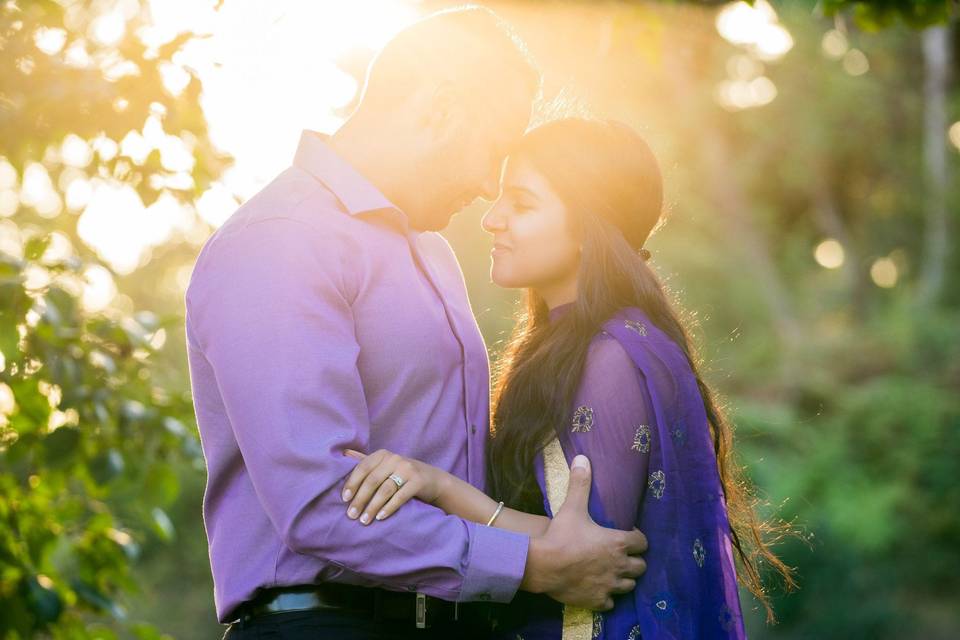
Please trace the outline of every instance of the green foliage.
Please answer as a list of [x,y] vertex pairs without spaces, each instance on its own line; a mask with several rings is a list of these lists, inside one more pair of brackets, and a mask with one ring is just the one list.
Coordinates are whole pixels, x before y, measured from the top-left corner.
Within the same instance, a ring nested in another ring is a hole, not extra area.
[[[141,589],[133,570],[145,547],[175,540],[177,527],[167,512],[176,506],[183,469],[195,474],[202,461],[183,373],[171,371],[168,355],[158,349],[165,333],[179,335],[181,320],[177,315],[109,308],[96,314],[84,310],[84,269],[98,262],[77,236],[75,218],[64,214],[52,220],[26,205],[0,227],[7,253],[0,252],[0,635],[4,640],[39,635],[62,638],[162,637],[151,626],[129,618],[123,599]],[[0,152],[20,175],[29,163],[42,162],[62,200],[65,176],[95,178],[133,186],[147,205],[164,192],[190,203],[230,162],[210,144],[199,100],[200,83],[192,73],[184,91],[175,95],[163,88],[162,72],[190,36],[185,33],[152,50],[131,37],[109,47],[87,37],[98,11],[88,3],[4,2],[0,9]],[[165,133],[180,137],[195,159],[187,181],[174,181],[155,150],[142,162],[118,152],[97,151],[85,167],[67,166],[57,151],[67,135],[118,143],[129,131],[141,129],[149,115],[160,119]],[[65,44],[52,54],[41,50],[34,39],[45,29],[63,30]],[[147,22],[145,10],[126,19],[130,32]],[[69,50],[82,49],[91,64],[70,63]],[[54,230],[79,250],[65,251]]]
[[[611,3],[601,11],[528,11],[530,3],[496,5],[529,41],[554,90],[557,77],[576,86],[598,112],[630,121],[646,135],[663,163],[670,223],[652,239],[653,262],[700,324],[710,376],[736,409],[739,453],[765,495],[810,535],[780,547],[785,561],[799,568],[800,592],[777,598],[778,627],[767,627],[753,614],[750,637],[783,638],[955,637],[960,627],[950,598],[960,587],[951,569],[960,564],[957,474],[960,376],[960,290],[952,280],[942,300],[920,314],[912,307],[924,253],[922,52],[917,28],[944,22],[955,2],[773,2],[796,45],[781,61],[759,60],[717,37],[714,16],[719,0],[694,3]],[[178,294],[165,293],[157,285],[191,263],[197,246],[176,239],[155,250],[151,261],[117,283],[143,312],[118,306],[93,314],[82,305],[82,270],[97,259],[76,234],[76,218],[68,211],[50,219],[24,205],[0,227],[20,239],[15,254],[0,257],[0,625],[0,638],[161,638],[159,629],[185,638],[216,633],[200,505],[204,476],[188,396]],[[19,172],[40,161],[60,192],[67,172],[131,185],[147,205],[166,191],[188,203],[218,177],[229,162],[209,141],[195,76],[177,96],[164,89],[161,76],[189,35],[152,49],[129,37],[109,47],[87,37],[100,4],[21,0],[0,4],[0,152]],[[127,155],[96,152],[86,167],[66,167],[56,152],[67,134],[120,141],[152,115],[187,144],[195,160],[188,184],[175,181],[154,150],[141,164]],[[473,305],[492,351],[509,327],[513,295],[488,284],[488,240],[478,228],[479,216],[464,213],[445,231],[462,262]],[[762,108],[728,111],[716,104],[716,86],[739,73],[767,78],[777,86],[777,99]],[[848,47],[869,59],[869,73],[854,76],[845,69],[845,54],[824,55],[823,38],[838,16],[853,18],[838,27]],[[847,259],[839,269],[824,269],[813,260],[813,249],[827,236],[841,242]],[[870,265],[881,256],[896,263],[900,280],[892,290],[872,283]],[[55,55],[41,52],[33,39],[39,27],[64,29],[67,42]],[[66,50],[80,44],[97,64],[83,68],[66,63]],[[53,230],[74,240],[75,256],[55,251]],[[955,79],[947,108],[951,122],[960,115]],[[126,18],[128,34],[148,20],[144,12]],[[951,210],[958,211],[957,191],[950,188]],[[112,74],[124,66],[137,74]]]
[[[763,461],[753,466],[755,478],[768,494],[789,499],[780,514],[802,523],[812,535],[808,547],[793,541],[783,549],[786,560],[800,568],[801,592],[777,603],[782,622],[778,631],[788,637],[889,637],[925,629],[924,637],[946,637],[949,627],[937,622],[944,604],[939,594],[960,590],[960,581],[952,570],[960,561],[960,551],[953,543],[960,535],[960,521],[953,506],[960,498],[954,475],[960,444],[954,434],[960,426],[960,400],[956,393],[956,378],[947,374],[960,356],[960,322],[915,321],[895,311],[871,327],[855,346],[871,345],[888,364],[884,370],[868,372],[833,369],[800,385],[796,401],[785,410],[782,404],[745,403],[737,415],[746,459]],[[841,350],[813,346],[812,362],[829,362],[830,358],[849,357],[850,343]]]
[[[565,35],[539,43],[533,52],[552,77],[570,78],[595,111],[629,120],[646,136],[660,159],[667,186],[667,223],[651,238],[652,266],[664,276],[699,327],[709,381],[729,399],[737,428],[736,451],[777,515],[795,521],[805,535],[776,547],[786,562],[798,570],[799,591],[785,596],[772,586],[779,625],[765,625],[762,610],[746,593],[742,598],[751,638],[953,638],[960,630],[953,594],[960,590],[954,568],[960,566],[957,462],[960,451],[960,325],[956,225],[960,199],[957,152],[949,147],[950,275],[942,300],[928,309],[916,304],[925,248],[927,169],[924,163],[923,34],[899,20],[874,33],[854,22],[822,17],[812,3],[774,2],[780,21],[793,37],[794,47],[778,61],[762,60],[715,37],[714,15],[685,8],[640,10],[641,4],[604,13],[611,41],[594,54],[596,32],[557,18],[507,15],[525,34],[548,28]],[[486,247],[472,230],[479,217],[456,218],[448,235],[464,265],[473,303],[489,343],[495,343],[510,325],[507,296],[487,285]],[[777,99],[761,108],[723,110],[715,100],[718,83],[763,76],[776,85]],[[815,260],[815,248],[829,237],[844,247],[843,263],[826,269]],[[876,285],[870,269],[879,257],[895,262],[899,279],[891,289]],[[946,104],[948,124],[960,119],[955,72]],[[870,70],[854,75],[846,65],[851,55],[867,58]],[[843,42],[841,49],[825,47],[825,35]],[[849,9],[849,3],[826,3],[823,10]],[[640,60],[635,53],[640,46],[655,53]]]
[[[192,149],[195,161],[191,174],[192,186],[171,181],[173,174],[163,168],[156,150],[141,165],[122,155],[97,153],[86,171],[92,176],[117,179],[136,188],[145,205],[153,203],[165,189],[184,203],[203,192],[229,163],[229,158],[216,151],[207,138],[207,127],[199,102],[201,84],[192,72],[184,90],[176,96],[163,88],[162,71],[170,64],[179,48],[195,36],[187,32],[156,48],[149,48],[136,38],[124,38],[116,45],[102,45],[87,35],[99,14],[94,8],[77,2],[68,7],[53,1],[4,2],[0,7],[0,109],[0,138],[3,142],[2,154],[20,171],[29,162],[41,161],[50,143],[58,143],[69,133],[89,140],[101,135],[119,143],[128,132],[141,129],[148,114],[161,116],[165,133],[181,137]],[[64,43],[57,54],[49,55],[38,49],[35,39],[40,29],[60,29],[66,34]],[[126,23],[128,33],[149,22],[145,7]],[[63,167],[50,166],[52,180],[56,183]],[[89,60],[93,64],[70,63],[79,56]],[[83,54],[68,55],[72,48]]]
[[[0,567],[0,631],[27,638],[42,628],[81,638],[90,612],[122,621],[127,617],[116,596],[137,586],[130,569],[149,534],[171,540],[175,531],[165,511],[177,498],[178,482],[174,469],[201,456],[196,437],[180,420],[191,413],[188,399],[172,396],[153,381],[153,337],[177,318],[159,318],[147,311],[119,318],[84,313],[76,297],[82,263],[75,257],[53,262],[44,259],[42,237],[28,240],[25,260],[0,255],[0,322],[5,365],[0,375],[0,393],[6,392],[16,403],[0,428]],[[26,289],[24,273],[48,272],[51,284],[39,289]]]
[[957,3],[953,0],[823,0],[821,4],[825,15],[830,16],[849,10],[858,26],[864,30],[875,31],[893,26],[900,20],[912,28],[922,28],[936,24],[946,23],[951,17],[956,15]]

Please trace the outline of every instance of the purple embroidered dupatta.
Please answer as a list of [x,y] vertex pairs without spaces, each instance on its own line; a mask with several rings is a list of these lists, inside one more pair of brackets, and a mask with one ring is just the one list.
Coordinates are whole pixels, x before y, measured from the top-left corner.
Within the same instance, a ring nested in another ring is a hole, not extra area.
[[[625,640],[745,638],[724,496],[702,398],[694,376],[681,349],[639,310],[633,308],[620,311],[593,340],[572,410],[572,419],[558,434],[568,465],[580,452],[590,457],[594,476],[589,505],[592,518],[600,525],[625,529],[635,526],[648,536],[647,569],[633,593],[618,596],[614,610],[594,615],[593,638]],[[524,639],[560,637],[558,620],[539,620],[519,631]],[[537,456],[537,480],[546,497],[543,459]],[[547,514],[552,516],[547,498],[543,499]]]

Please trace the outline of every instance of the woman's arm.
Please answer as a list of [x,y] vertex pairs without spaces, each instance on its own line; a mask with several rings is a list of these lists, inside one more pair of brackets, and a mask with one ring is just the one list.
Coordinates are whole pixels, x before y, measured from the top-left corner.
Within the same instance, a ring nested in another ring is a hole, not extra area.
[[[445,477],[438,497],[434,504],[447,513],[457,515],[465,519],[485,525],[498,507],[498,503],[472,485],[453,475],[438,469]],[[550,519],[544,516],[540,516],[512,509],[504,506],[492,526],[533,536],[539,536],[546,532]]]
[[[449,473],[420,461],[404,457],[386,450],[379,450],[369,455],[347,449],[346,454],[361,461],[346,480],[342,496],[344,501],[350,501],[347,515],[365,525],[389,517],[406,502],[415,497],[425,502],[433,504],[447,513],[485,525],[500,505],[474,486]],[[547,529],[550,519],[504,507],[491,526],[534,536],[541,536]],[[393,474],[403,480],[401,488],[389,477]]]
[[651,480],[649,466],[652,441],[657,431],[657,424],[645,379],[618,341],[608,336],[598,336],[590,347],[572,408],[573,418],[559,438],[568,461],[578,454],[586,455],[593,463],[592,489],[590,503],[590,515],[602,526],[631,530],[636,523],[645,491]]

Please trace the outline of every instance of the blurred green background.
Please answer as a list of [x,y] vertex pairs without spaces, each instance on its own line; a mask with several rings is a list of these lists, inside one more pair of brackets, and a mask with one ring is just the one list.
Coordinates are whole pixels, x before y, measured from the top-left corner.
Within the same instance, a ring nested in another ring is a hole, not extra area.
[[[739,453],[773,514],[794,522],[804,534],[778,547],[787,563],[797,568],[800,590],[788,596],[773,590],[779,625],[766,626],[758,603],[742,594],[753,638],[960,638],[960,487],[960,328],[957,235],[960,99],[956,2],[761,2],[749,3],[693,2],[486,2],[513,25],[544,72],[544,103],[537,117],[584,111],[624,120],[641,130],[661,160],[667,186],[667,221],[650,242],[654,265],[695,324],[712,383],[724,392],[736,422]],[[234,209],[289,163],[302,127],[332,132],[354,104],[363,70],[377,47],[411,19],[454,3],[393,0],[342,3],[167,0],[3,0],[0,4],[0,638],[218,638],[200,509],[205,471],[192,416],[182,328],[182,298],[193,260],[205,239]],[[488,239],[479,227],[482,203],[460,213],[445,232],[461,261],[477,316],[494,358],[509,329],[516,296],[488,282]]]

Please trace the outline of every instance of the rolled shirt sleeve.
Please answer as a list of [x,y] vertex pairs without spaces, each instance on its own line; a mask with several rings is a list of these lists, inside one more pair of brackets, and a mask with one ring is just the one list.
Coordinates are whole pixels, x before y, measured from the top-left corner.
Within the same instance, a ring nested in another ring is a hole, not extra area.
[[[358,343],[343,259],[334,246],[313,240],[317,230],[296,219],[265,218],[229,231],[211,245],[188,291],[188,329],[211,369],[246,469],[259,501],[282,542],[294,552],[318,557],[388,589],[418,591],[449,600],[487,600],[506,602],[513,597],[523,577],[529,538],[466,521],[413,499],[389,519],[366,526],[345,517],[346,507],[340,497],[344,479],[357,462],[343,455],[344,448],[369,450],[371,431],[366,395],[357,362],[363,346]],[[417,431],[417,423],[397,427]]]

